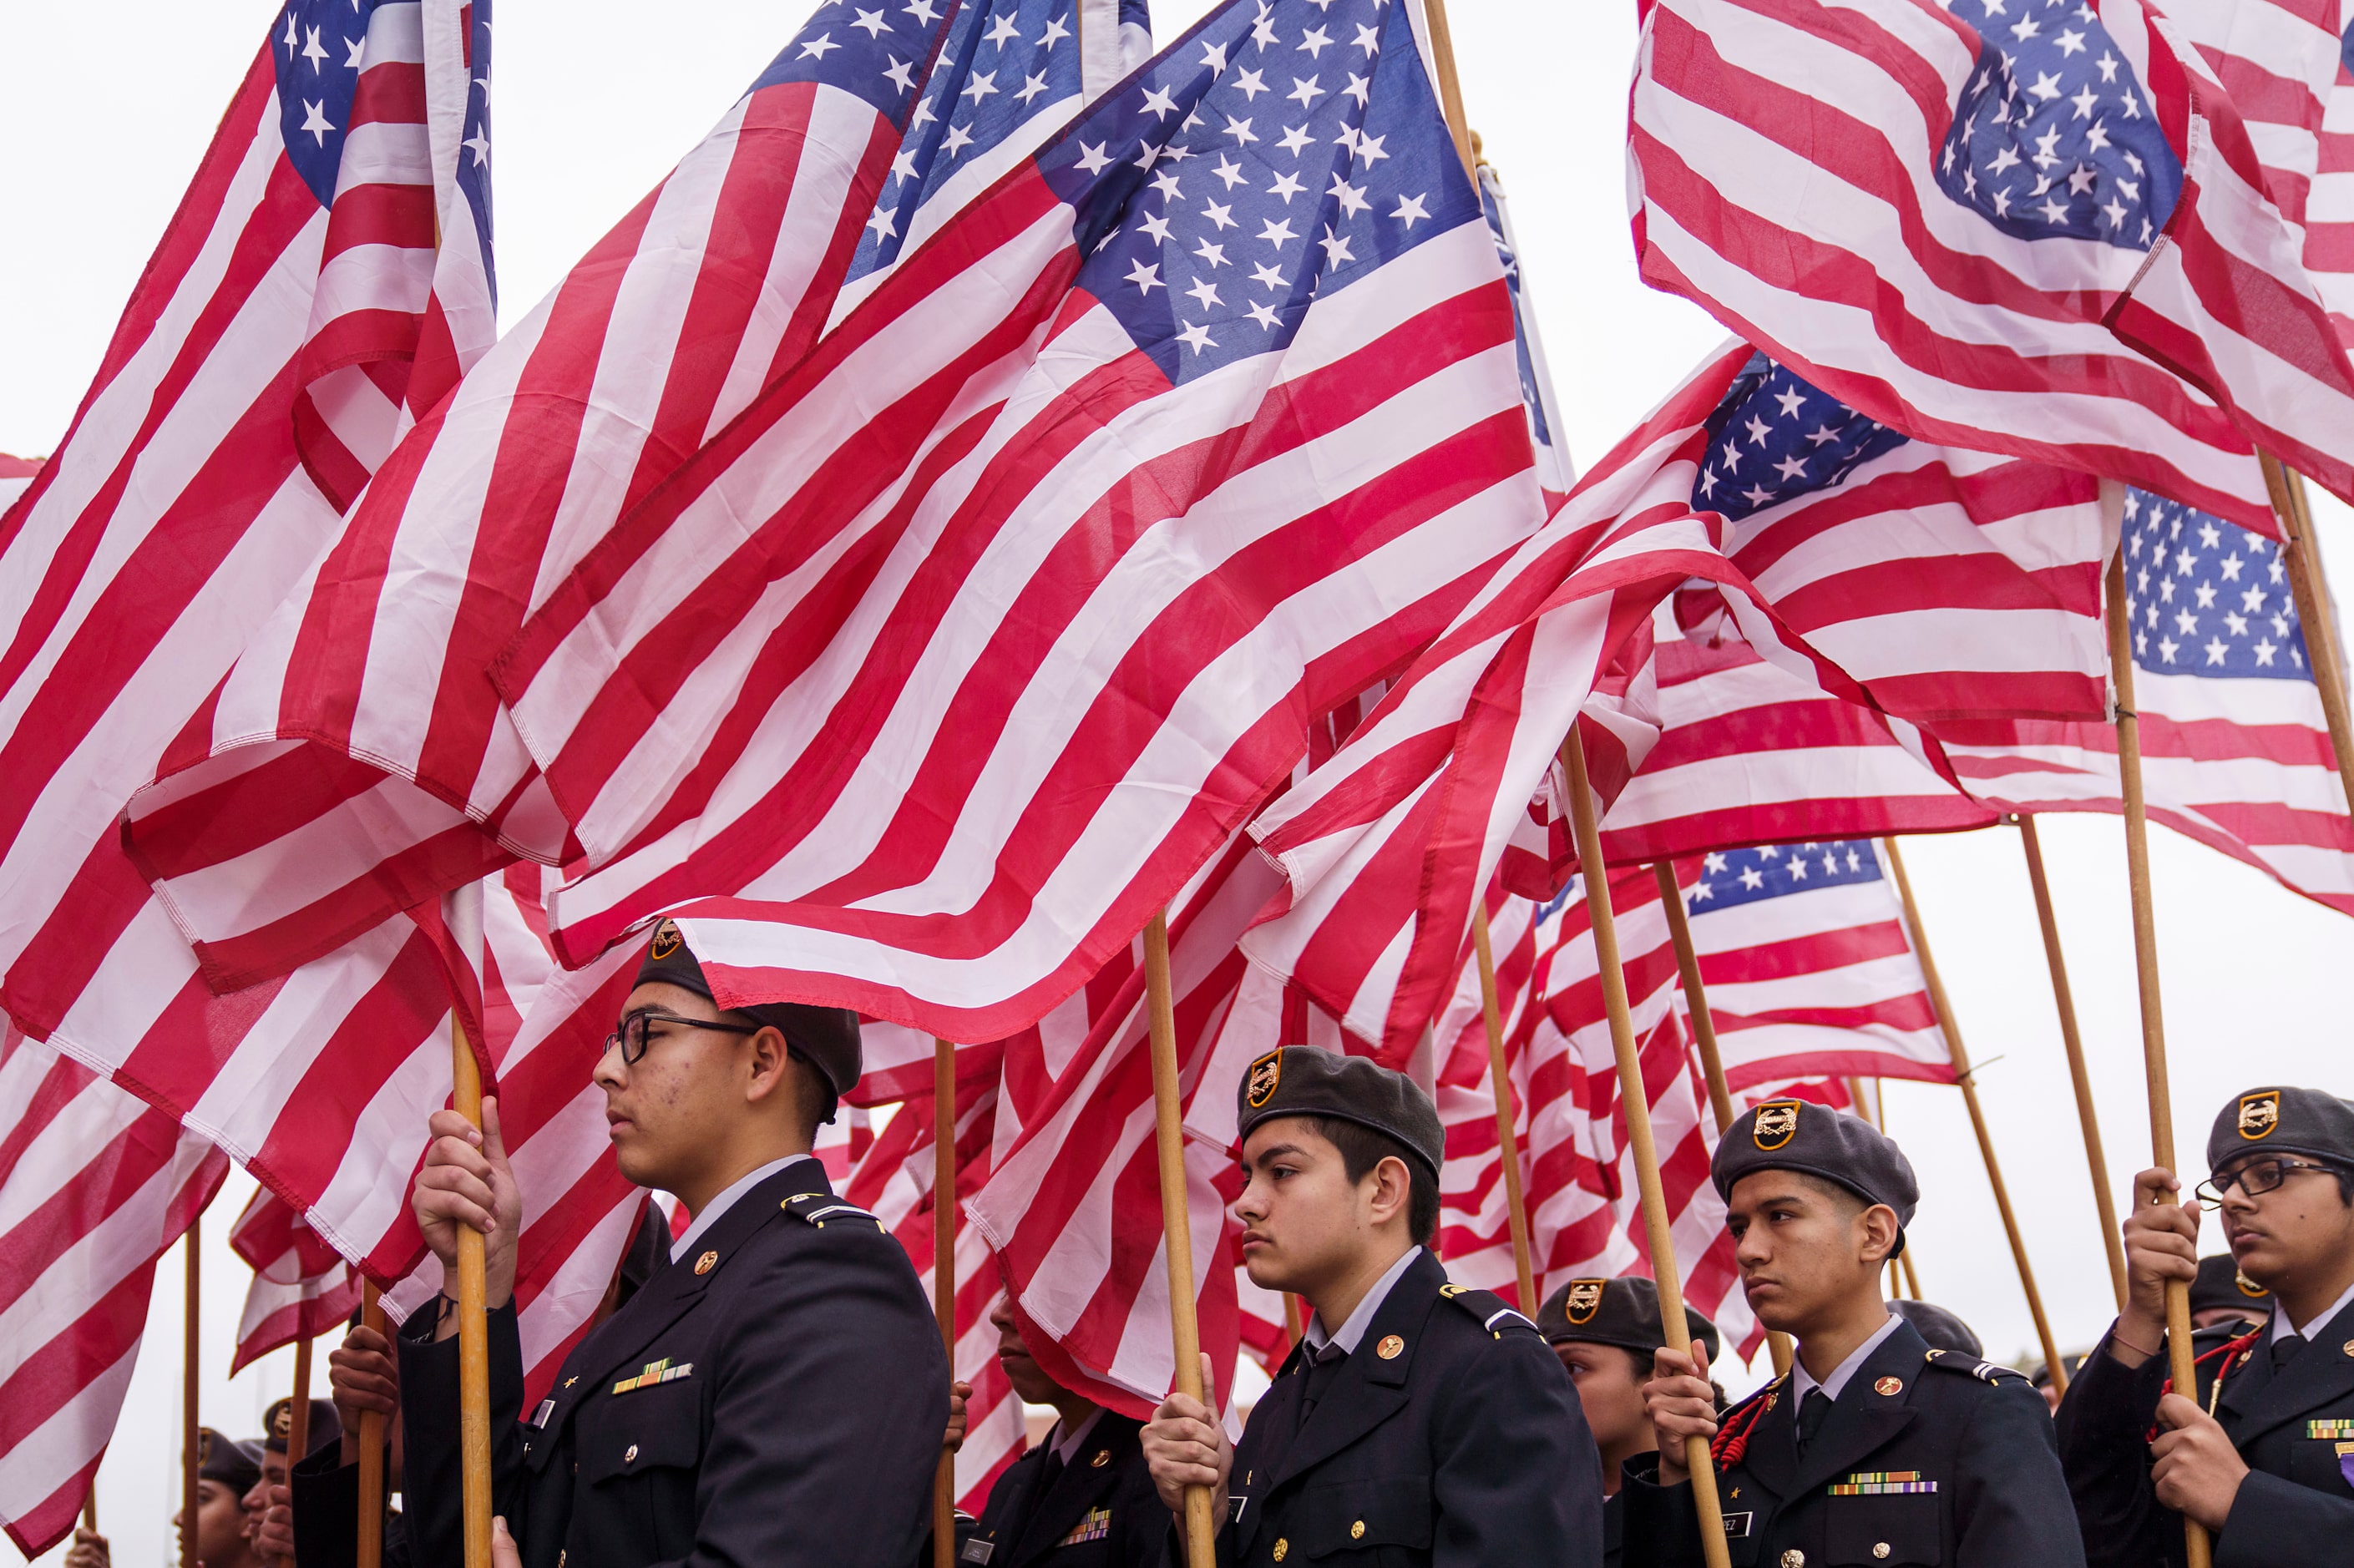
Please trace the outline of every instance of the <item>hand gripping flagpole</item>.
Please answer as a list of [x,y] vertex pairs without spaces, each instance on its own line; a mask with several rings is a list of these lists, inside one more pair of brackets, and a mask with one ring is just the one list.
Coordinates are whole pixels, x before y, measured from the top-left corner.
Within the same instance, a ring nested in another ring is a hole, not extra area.
[[2022,813],[2016,817],[2052,981],[2054,999],[2078,1110],[2103,1239],[2117,1306],[2122,1310],[2127,1297],[2126,1261],[2090,1082],[2036,825],[2032,814]]
[[199,1568],[196,1531],[200,1487],[201,1436],[198,1417],[201,1221],[200,1213],[190,1224],[184,1236],[185,1256],[183,1430],[182,1476],[183,1507],[180,1517],[179,1543],[180,1568]]
[[[379,1410],[363,1411],[360,1420],[358,1471],[359,1500],[355,1568],[381,1568],[384,1520],[385,1416]],[[361,1325],[380,1335],[386,1330],[386,1318],[380,1303],[380,1290],[373,1280],[363,1281]]]
[[2022,1287],[2055,1388],[2064,1394],[2067,1378],[2041,1300],[2001,1172],[1988,1126],[1977,1096],[1969,1059],[1935,961],[1895,840],[1892,837],[1882,840],[1914,949],[1936,1020],[1944,1035],[1961,1094],[1978,1142]]
[[[1654,863],[1654,873],[1667,916],[1687,1010],[1691,1021],[1707,1091],[1719,1139],[1730,1128],[1734,1113],[1686,910],[1671,862],[1664,859]],[[1788,1373],[1794,1351],[1788,1334],[1769,1329],[1767,1338],[1770,1357],[1777,1376]]]
[[[2154,1165],[2176,1171],[2169,1083],[2167,1065],[2131,644],[2121,548],[2111,556],[2105,580],[2105,606],[2127,853],[2129,885]],[[2165,1292],[2169,1370],[2177,1390],[2194,1390],[2196,1384],[2187,1282],[2168,1279]],[[2187,1515],[2183,1517],[2187,1568],[2211,1568],[2211,1547],[2204,1528]],[[2121,505],[2122,487],[2115,481],[2102,482],[2104,510]],[[2327,639],[2307,636],[2308,655],[2314,645]]]
[[[954,1044],[946,1039],[935,1037],[934,1300],[936,1318],[953,1376],[956,1342],[955,1318],[954,1217],[957,1204],[955,1142],[956,1102]],[[952,1568],[955,1557],[955,1455],[943,1451],[937,1469],[933,1504],[933,1561],[936,1568]]]
[[1475,904],[1472,931],[1481,991],[1483,1020],[1488,1047],[1509,1223],[1521,1307],[1533,1318],[1538,1303],[1514,1118],[1514,1104],[1507,1068],[1498,988],[1485,902]]
[[[458,1228],[459,1383],[464,1568],[491,1568],[492,1476],[487,1329],[486,1236],[469,1224]],[[453,1107],[478,1130],[482,1125],[482,1093],[479,1070],[460,1012],[452,1009]]]
[[[1620,1101],[1637,1172],[1642,1213],[1667,1348],[1689,1357],[1691,1346],[1680,1276],[1618,948],[1607,875],[1581,740],[1574,721],[1560,753],[1566,772],[1575,838],[1615,1053]],[[1703,1554],[1709,1568],[1729,1568],[1730,1560],[1709,1439],[1694,1435],[1686,1439],[1684,1464],[1691,1479]]]
[[[1150,1048],[1155,1106],[1155,1139],[1162,1210],[1174,1361],[1173,1389],[1208,1405],[1210,1397],[1203,1381],[1193,1269],[1166,916],[1165,909],[1156,912],[1143,931]],[[1184,1528],[1187,1568],[1214,1568],[1216,1520],[1209,1487],[1189,1484],[1184,1489]]]

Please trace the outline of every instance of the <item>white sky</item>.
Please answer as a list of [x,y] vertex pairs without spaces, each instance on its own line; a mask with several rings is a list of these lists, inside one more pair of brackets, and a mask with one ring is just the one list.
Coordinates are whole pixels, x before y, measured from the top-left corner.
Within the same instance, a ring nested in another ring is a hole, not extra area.
[[[63,433],[120,311],[273,13],[254,0],[125,0],[97,37],[80,7],[10,5],[0,22],[0,148],[8,148],[10,229],[0,260],[0,451],[47,452]],[[1638,284],[1625,218],[1622,142],[1635,6],[1537,0],[1458,0],[1452,16],[1469,117],[1506,181],[1574,457],[1588,464],[1724,335],[1699,309]],[[609,0],[500,0],[496,62],[497,245],[505,320],[513,322],[701,135],[800,25],[804,1],[695,0],[657,12]],[[2109,1288],[2032,908],[2014,832],[1993,831],[1911,843],[1907,852],[2055,1330],[2066,1346],[2089,1343],[2111,1315]],[[2153,833],[2178,1142],[2194,1165],[2213,1110],[2238,1089],[2268,1080],[2346,1088],[2343,994],[2328,978],[2354,955],[2354,927],[2248,869],[2158,830]],[[2043,835],[2116,1186],[2147,1160],[2148,1140],[2119,822],[2090,816],[2046,819]],[[2014,1357],[2035,1340],[1957,1094],[1903,1084],[1891,1090],[1891,1128],[1914,1161],[1925,1193],[1912,1241],[1926,1293],[1973,1322],[1996,1357]],[[101,1519],[122,1565],[169,1563],[179,1376],[179,1254],[160,1273],[151,1340],[100,1480]],[[206,1229],[205,1419],[232,1431],[258,1431],[260,1409],[291,1378],[291,1352],[222,1382],[244,1280],[224,1236],[252,1184],[236,1173]],[[2344,510],[2324,499],[2323,537],[2350,581],[2354,533]],[[1160,0],[1157,30],[1166,39],[1207,8],[1207,0]]]

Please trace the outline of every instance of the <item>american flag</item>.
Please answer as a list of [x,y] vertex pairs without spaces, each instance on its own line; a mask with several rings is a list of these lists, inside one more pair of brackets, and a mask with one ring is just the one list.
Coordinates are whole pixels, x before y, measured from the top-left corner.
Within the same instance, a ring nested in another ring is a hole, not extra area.
[[1477,166],[1482,204],[1513,301],[1518,366],[1541,484],[1550,510],[1558,505],[1575,482],[1575,471],[1566,447],[1566,437],[1522,270],[1518,242],[1513,232],[1502,181],[1493,166],[1483,161]]
[[1729,1086],[1736,1091],[1768,1081],[1829,1075],[1955,1081],[1950,1057],[1904,925],[1901,905],[1870,839],[1784,844],[1712,853],[1679,868],[1691,933]]
[[294,1208],[267,1190],[257,1191],[231,1226],[230,1245],[254,1272],[239,1320],[230,1370],[231,1375],[268,1352],[300,1339],[312,1339],[345,1321],[361,1302],[361,1279],[345,1259],[324,1242]]
[[[2272,874],[2288,887],[2341,911],[2354,914],[2354,836],[2297,611],[2276,542],[2148,493],[2127,491],[2124,498],[2124,548],[2146,799],[2149,818]],[[1935,726],[1963,782],[1978,800],[2004,810],[2122,810],[2114,731],[2108,725],[2020,722]]]
[[[1956,0],[1950,13],[1899,0],[1836,6],[1816,0],[1744,6],[1721,0],[1663,0],[1649,11],[1629,125],[1638,246],[1646,280],[1691,298],[1847,404],[1929,440],[2029,457],[2150,486],[2262,528],[2271,524],[2247,429],[2334,489],[2344,489],[2347,369],[2295,257],[2292,230],[2266,203],[2230,100],[2130,2],[2073,8],[2007,0]],[[2194,371],[2241,416],[2239,423],[2173,371]],[[2135,339],[2102,324],[2112,307]],[[2279,408],[2288,387],[2309,407]]]
[[721,995],[816,994],[956,1039],[989,1039],[1027,1025],[1102,964],[1288,774],[1310,716],[1353,696],[1436,633],[1541,514],[1511,346],[1511,302],[1470,182],[1453,151],[1405,6],[1237,3],[1223,5],[948,226],[781,384],[612,535],[531,621],[500,673],[592,864],[552,905],[566,954],[590,952],[652,911],[673,907]]
[[2304,260],[2320,292],[2340,340],[2354,353],[2354,69],[2349,69],[2342,41],[2340,58],[2329,83],[2318,133],[2316,177],[2309,193],[2305,216],[2306,229]]
[[[881,243],[936,228],[975,194],[974,170],[1026,154],[1065,118],[1081,88],[1138,45],[1142,13],[1098,0],[974,0],[960,5],[843,3],[819,9],[708,137],[504,341],[459,395],[404,446],[315,577],[290,600],[227,683],[208,729],[158,799],[209,802],[204,823],[221,821],[228,803],[266,788],[275,806],[269,832],[225,834],[133,809],[132,837],[156,837],[149,857],[210,960],[241,979],[265,976],[430,891],[475,876],[512,854],[561,864],[578,847],[486,673],[533,606],[617,520],[804,356],[850,291],[876,285],[903,253]],[[265,899],[218,897],[222,883],[275,890]]]
[[0,1030],[0,1523],[28,1559],[44,1553],[72,1530],[112,1433],[133,1369],[149,1308],[156,1262],[211,1200],[229,1169],[226,1156],[170,1117],[49,1048],[10,1029]]

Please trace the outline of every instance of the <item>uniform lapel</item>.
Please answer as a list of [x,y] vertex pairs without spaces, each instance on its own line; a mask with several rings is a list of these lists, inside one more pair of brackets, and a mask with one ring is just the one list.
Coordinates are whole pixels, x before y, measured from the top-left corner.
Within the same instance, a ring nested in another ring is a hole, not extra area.
[[2260,1339],[2247,1365],[2227,1378],[2220,1408],[2231,1410],[2238,1418],[2229,1430],[2235,1445],[2243,1446],[2285,1423],[2354,1393],[2354,1359],[2346,1347],[2354,1344],[2354,1305],[2350,1305],[2330,1319],[2277,1376],[2270,1372],[2270,1336]]
[[[1444,1269],[1426,1249],[1398,1277],[1366,1330],[1288,1448],[1267,1490],[1281,1485],[1363,1436],[1408,1404],[1407,1379],[1426,1322],[1446,1278]],[[1404,1342],[1397,1355],[1384,1360],[1377,1348],[1394,1335]]]
[[[706,1289],[722,1277],[734,1255],[761,1229],[778,1220],[782,1201],[803,1192],[832,1192],[822,1164],[812,1157],[794,1161],[744,1193],[695,1243],[695,1257],[677,1257],[659,1271],[618,1311],[570,1355],[552,1395],[556,1407],[546,1425],[552,1430],[559,1426],[582,1400],[609,1383],[637,1356],[703,1298]],[[695,1261],[705,1253],[716,1255],[711,1269],[698,1274]]]
[[[1853,1373],[1803,1454],[1797,1454],[1787,1497],[1801,1496],[1854,1466],[1888,1443],[1914,1421],[1914,1412],[1900,1398],[1925,1372],[1927,1346],[1911,1324],[1902,1322]],[[1881,1394],[1875,1386],[1882,1378],[1893,1378],[1900,1386],[1894,1394]]]
[[[1272,1472],[1262,1480],[1259,1472],[1282,1463],[1286,1440],[1297,1425],[1297,1410],[1303,1386],[1304,1357],[1297,1343],[1277,1372],[1267,1394],[1256,1404],[1234,1460],[1235,1473],[1230,1478],[1230,1494],[1263,1499],[1273,1488]],[[1235,1560],[1246,1559],[1264,1510],[1257,1500],[1248,1503],[1236,1528]]]
[[1018,1542],[1011,1543],[1010,1568],[1020,1568],[1044,1556],[1113,1490],[1122,1464],[1139,1449],[1140,1424],[1106,1410],[1066,1464],[1057,1482],[1029,1519]]

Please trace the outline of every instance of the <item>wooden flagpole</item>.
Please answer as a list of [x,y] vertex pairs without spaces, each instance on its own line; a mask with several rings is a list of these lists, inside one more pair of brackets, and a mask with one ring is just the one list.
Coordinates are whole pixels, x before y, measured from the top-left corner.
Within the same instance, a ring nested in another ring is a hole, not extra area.
[[1533,1317],[1538,1304],[1514,1120],[1513,1099],[1507,1068],[1497,980],[1484,902],[1475,903],[1472,931],[1482,998],[1482,1004],[1511,1235],[1522,1309]]
[[[2154,1165],[2177,1171],[2165,1044],[2131,644],[2121,549],[2111,557],[2105,581],[2106,614],[2127,853],[2129,886]],[[2177,1389],[2196,1388],[2187,1282],[2169,1279],[2165,1291],[2170,1371]],[[2185,1516],[2186,1568],[2211,1568],[2211,1547],[2203,1526]],[[2103,482],[2104,503],[2120,492],[2115,481]],[[2055,1358],[2052,1362],[2056,1383],[2063,1371]],[[2177,1201],[2189,1201],[2186,1188]],[[2307,638],[2308,652],[2317,640]]]
[[1956,1074],[2035,1327],[2056,1385],[2064,1394],[2065,1376],[2000,1170],[1988,1127],[1977,1096],[1968,1056],[1935,964],[1896,842],[1893,837],[1882,840],[1908,927],[1937,1022],[1945,1036]]
[[2273,507],[2283,535],[2283,555],[2303,630],[2306,654],[2321,699],[2334,755],[2350,812],[2354,810],[2354,725],[2350,725],[2335,627],[2312,534],[2310,513],[2301,476],[2267,453],[2259,453]]
[[98,1529],[98,1518],[95,1488],[95,1476],[93,1475],[91,1486],[86,1496],[81,1516],[81,1529],[94,1534]]
[[[937,1323],[953,1371],[956,1342],[953,1214],[957,1202],[955,1146],[956,1097],[954,1046],[949,1040],[935,1037],[934,1300]],[[943,1451],[937,1469],[933,1507],[934,1568],[952,1568],[955,1558],[955,1456]]]
[[[1615,1053],[1620,1100],[1637,1170],[1640,1202],[1667,1348],[1689,1357],[1691,1347],[1673,1243],[1617,938],[1606,869],[1580,737],[1573,723],[1562,745],[1579,868],[1585,878],[1587,906]],[[1691,1482],[1702,1552],[1708,1568],[1729,1568],[1730,1560],[1709,1440],[1694,1435],[1686,1440],[1684,1462]]]
[[201,1214],[192,1220],[185,1235],[184,1356],[182,1485],[183,1498],[179,1545],[181,1568],[197,1568],[197,1514],[200,1487],[201,1446],[198,1416],[201,1223]]
[[1299,1298],[1295,1293],[1282,1292],[1286,1329],[1294,1346],[1304,1337],[1304,1317]]
[[[1681,891],[1670,862],[1661,859],[1653,868],[1668,922],[1688,1012],[1691,1020],[1708,1096],[1720,1139],[1731,1125],[1734,1115],[1717,1037]],[[1793,1347],[1787,1333],[1768,1330],[1767,1341],[1770,1356],[1777,1376],[1787,1375],[1792,1363]]]
[[[291,1501],[291,1470],[307,1457],[310,1428],[310,1392],[313,1350],[313,1339],[298,1331],[294,1345],[295,1356],[286,1452]],[[280,1560],[287,1568],[295,1568],[295,1559],[291,1551]]]
[[[1155,1105],[1155,1138],[1163,1218],[1164,1245],[1171,1300],[1174,1391],[1206,1404],[1209,1397],[1203,1382],[1191,1236],[1166,914],[1157,910],[1143,932],[1150,1047]],[[1216,1522],[1209,1487],[1194,1484],[1184,1489],[1187,1568],[1214,1568]]]
[[[492,1476],[487,1329],[486,1236],[468,1224],[458,1229],[458,1277],[460,1430],[463,1513],[464,1568],[491,1568]],[[482,1126],[482,1093],[479,1069],[459,1015],[452,1013],[453,1107],[477,1129]]]
[[[1914,1248],[1909,1242],[1904,1251],[1890,1260],[1888,1291],[1890,1298],[1908,1298],[1917,1301],[1925,1299],[1919,1283],[1914,1257]],[[1884,1081],[1875,1077],[1872,1095],[1867,1101],[1861,1078],[1848,1078],[1849,1090],[1861,1116],[1885,1135],[1887,1130]]]
[[2061,1030],[2078,1111],[2101,1231],[2117,1307],[2122,1309],[2126,1300],[2127,1286],[2125,1255],[2094,1104],[2038,833],[2031,813],[2016,817],[2042,935]]
[[[360,1418],[358,1472],[359,1500],[355,1568],[381,1568],[385,1505],[385,1418],[381,1411],[365,1411]],[[380,1303],[380,1290],[373,1280],[364,1280],[361,1308],[361,1325],[380,1335],[386,1331],[386,1318]]]

